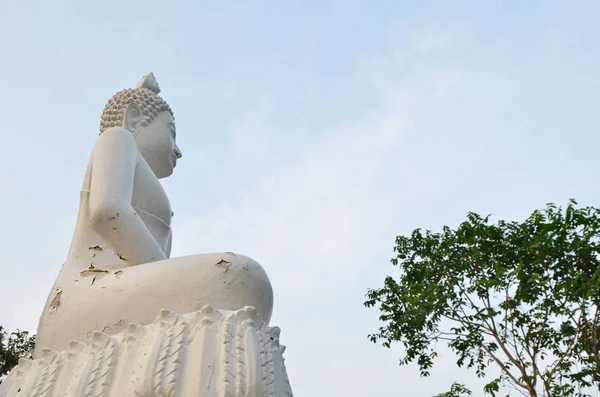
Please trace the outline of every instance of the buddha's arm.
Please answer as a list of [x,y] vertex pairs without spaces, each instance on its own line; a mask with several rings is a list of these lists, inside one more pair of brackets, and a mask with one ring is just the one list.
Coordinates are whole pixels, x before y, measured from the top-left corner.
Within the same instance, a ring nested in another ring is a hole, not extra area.
[[165,254],[155,240],[143,222],[136,213],[131,204],[136,166],[140,156],[134,138],[129,131],[122,129],[111,129],[103,133],[98,140],[94,149],[90,191],[90,209],[91,223],[95,230],[118,255],[125,259],[129,265],[133,265],[165,259]]

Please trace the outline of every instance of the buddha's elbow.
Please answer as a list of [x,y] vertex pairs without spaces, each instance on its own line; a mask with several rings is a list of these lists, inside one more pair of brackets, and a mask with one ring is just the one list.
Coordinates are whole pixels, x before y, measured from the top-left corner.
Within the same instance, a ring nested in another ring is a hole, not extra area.
[[118,200],[106,200],[98,203],[92,210],[90,214],[90,219],[92,227],[95,231],[104,236],[112,233],[120,228],[122,214],[125,214],[127,209],[126,205]]

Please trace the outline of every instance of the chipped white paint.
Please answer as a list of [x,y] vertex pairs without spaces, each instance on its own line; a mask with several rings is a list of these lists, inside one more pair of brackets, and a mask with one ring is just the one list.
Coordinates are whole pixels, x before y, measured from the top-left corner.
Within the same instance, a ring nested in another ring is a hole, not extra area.
[[56,279],[39,322],[34,360],[22,360],[0,386],[0,397],[101,397],[105,396],[182,397],[291,397],[291,393],[278,340],[279,330],[268,326],[273,306],[273,293],[269,279],[263,268],[249,257],[229,252],[170,258],[172,240],[170,203],[159,179],[170,176],[182,154],[176,143],[175,123],[171,109],[158,94],[161,90],[153,75],[149,73],[132,89],[120,91],[106,105],[101,122],[101,132],[89,160],[81,192],[78,218],[69,254]]
[[249,306],[236,311],[220,311],[206,305],[199,312],[183,315],[163,310],[152,324],[145,326],[130,324],[123,333],[113,335],[97,332],[85,343],[72,341],[67,350],[60,352],[44,348],[36,360],[22,360],[0,386],[0,397],[60,396],[65,397],[120,397],[124,396],[159,397],[292,397],[282,354],[285,348],[279,344],[279,328],[267,326],[255,309]]
[[101,132],[90,157],[80,195],[80,207],[70,251],[50,293],[38,327],[36,353],[47,348],[59,351],[65,350],[71,340],[83,342],[95,331],[111,334],[121,333],[129,322],[144,325],[151,323],[162,308],[184,314],[194,312],[207,305],[224,310],[236,310],[246,306],[254,306],[265,322],[269,322],[273,306],[273,292],[268,276],[259,263],[248,257],[228,252],[170,258],[172,235],[171,224],[172,212],[169,200],[159,180],[171,175],[182,154],[176,143],[175,121],[169,105],[158,95],[160,89],[153,74],[142,78],[135,88],[121,91],[109,100],[102,115]]

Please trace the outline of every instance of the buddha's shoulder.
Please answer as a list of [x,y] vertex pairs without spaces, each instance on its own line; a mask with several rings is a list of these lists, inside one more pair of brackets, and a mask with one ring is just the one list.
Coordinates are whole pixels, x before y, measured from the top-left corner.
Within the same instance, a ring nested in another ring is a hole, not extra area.
[[129,147],[133,150],[137,150],[137,146],[133,134],[129,131],[123,128],[117,127],[113,127],[102,132],[98,138],[95,145],[95,150],[101,147],[112,146],[125,147]]

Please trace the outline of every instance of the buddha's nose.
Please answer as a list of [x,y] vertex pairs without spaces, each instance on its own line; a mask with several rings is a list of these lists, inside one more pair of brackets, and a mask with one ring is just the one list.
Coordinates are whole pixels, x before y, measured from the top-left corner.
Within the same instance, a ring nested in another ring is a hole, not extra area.
[[182,157],[182,153],[180,149],[176,144],[174,149],[175,153],[175,154],[178,159]]

